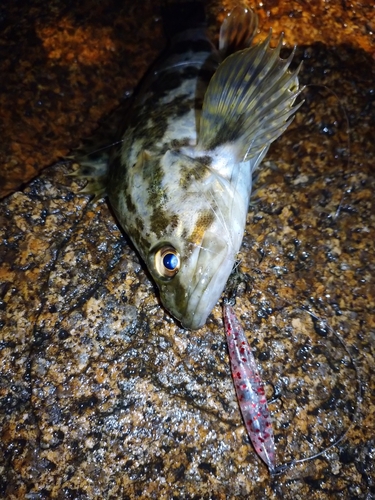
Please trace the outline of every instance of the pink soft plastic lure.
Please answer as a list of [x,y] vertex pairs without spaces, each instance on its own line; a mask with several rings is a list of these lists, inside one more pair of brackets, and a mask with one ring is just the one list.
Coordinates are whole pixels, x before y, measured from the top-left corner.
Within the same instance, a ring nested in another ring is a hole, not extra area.
[[271,474],[276,473],[275,465],[276,459],[272,423],[268,407],[263,383],[250,347],[245,336],[244,331],[236,317],[232,306],[228,303],[224,303],[223,308],[225,328],[231,364],[232,374],[239,404],[246,428],[250,438],[257,453],[267,466]]

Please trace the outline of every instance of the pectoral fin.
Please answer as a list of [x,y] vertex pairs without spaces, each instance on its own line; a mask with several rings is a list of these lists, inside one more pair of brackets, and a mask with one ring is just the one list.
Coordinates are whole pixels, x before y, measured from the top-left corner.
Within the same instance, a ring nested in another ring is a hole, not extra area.
[[200,124],[198,147],[204,150],[212,150],[225,144],[230,144],[237,161],[245,161],[258,155],[283,133],[292,120],[295,113],[302,103],[293,106],[295,100],[299,93],[298,69],[291,73],[288,69],[294,54],[294,50],[288,59],[284,60],[279,57],[282,41],[282,36],[276,48],[270,48],[271,32],[265,41],[255,46],[236,53],[224,60],[212,78],[205,94]]

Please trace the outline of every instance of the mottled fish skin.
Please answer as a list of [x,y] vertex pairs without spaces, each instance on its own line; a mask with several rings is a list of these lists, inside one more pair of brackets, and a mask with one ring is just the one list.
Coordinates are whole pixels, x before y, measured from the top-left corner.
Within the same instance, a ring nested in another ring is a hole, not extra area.
[[[203,326],[226,285],[242,241],[252,184],[252,173],[267,152],[269,145],[288,125],[297,106],[292,106],[298,93],[298,77],[287,70],[290,62],[279,59],[280,46],[274,50],[269,48],[269,39],[254,49],[246,49],[222,61],[230,50],[241,42],[236,39],[236,28],[241,27],[240,38],[249,44],[256,31],[257,16],[247,9],[236,9],[224,23],[220,43],[221,50],[215,49],[203,28],[184,31],[173,38],[169,53],[149,76],[135,98],[131,111],[128,115],[122,144],[111,159],[106,189],[111,204],[122,227],[131,238],[158,286],[163,306],[188,329],[197,329]],[[254,86],[261,86],[264,73],[273,87],[260,94]],[[267,112],[256,112],[257,101]],[[255,68],[254,75],[250,76],[251,67]],[[176,262],[168,262],[174,254]]]
[[[163,304],[186,328],[195,329],[203,326],[225,285],[241,243],[251,187],[251,169],[244,165],[240,167],[243,177],[240,187],[244,191],[239,197],[236,189],[232,189],[229,181],[210,169],[212,159],[208,153],[203,152],[193,160],[174,154],[185,147],[197,145],[197,132],[204,95],[212,75],[221,61],[220,55],[207,37],[204,29],[185,32],[175,39],[171,50],[172,54],[158,70],[147,89],[142,90],[133,110],[135,118],[124,135],[121,154],[112,165],[108,190],[109,199],[122,226],[132,239],[158,285]],[[181,261],[179,272],[171,279],[161,278],[153,266],[154,250],[163,244],[172,246],[178,251]]]

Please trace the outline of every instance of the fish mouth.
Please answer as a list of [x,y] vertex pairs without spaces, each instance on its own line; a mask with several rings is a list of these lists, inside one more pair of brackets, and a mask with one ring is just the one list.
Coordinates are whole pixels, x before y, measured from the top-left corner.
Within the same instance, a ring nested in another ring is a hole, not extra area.
[[217,238],[214,243],[210,237],[210,243],[208,247],[203,244],[195,248],[186,264],[180,270],[174,279],[173,287],[168,290],[161,290],[162,301],[167,310],[180,322],[183,328],[190,330],[197,330],[204,326],[208,317],[218,301],[225,287],[226,283],[234,265],[234,252],[230,251],[233,247],[225,240]]
[[231,262],[227,261],[225,266],[221,267],[219,275],[214,275],[208,284],[206,285],[198,283],[190,295],[184,315],[180,320],[181,324],[185,329],[194,330],[202,328],[205,324],[208,317],[217,303],[221,296],[234,264],[234,259]]

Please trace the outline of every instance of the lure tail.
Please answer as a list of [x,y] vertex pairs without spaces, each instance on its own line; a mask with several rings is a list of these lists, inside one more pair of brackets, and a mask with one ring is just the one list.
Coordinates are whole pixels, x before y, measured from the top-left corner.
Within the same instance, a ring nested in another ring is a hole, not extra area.
[[272,475],[275,471],[276,461],[272,423],[266,399],[264,386],[261,378],[253,355],[242,328],[234,312],[233,307],[226,302],[223,307],[225,328],[231,365],[233,380],[239,404],[246,428],[256,452],[265,463]]

